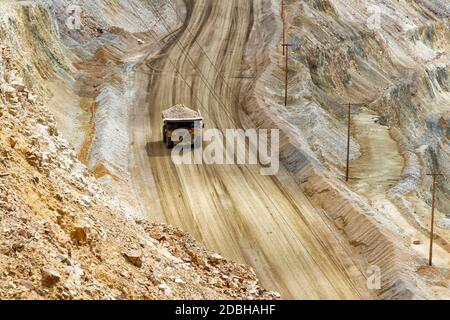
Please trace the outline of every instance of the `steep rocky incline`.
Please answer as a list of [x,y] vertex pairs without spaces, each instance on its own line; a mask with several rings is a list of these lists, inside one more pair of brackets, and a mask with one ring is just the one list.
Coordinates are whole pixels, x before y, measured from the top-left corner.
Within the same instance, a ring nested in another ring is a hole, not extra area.
[[[14,48],[21,68],[26,71],[24,76],[26,81],[43,100],[54,115],[59,129],[76,149],[78,159],[90,169],[105,189],[113,195],[115,205],[123,208],[128,216],[144,215],[145,208],[138,213],[136,209],[142,202],[142,197],[136,196],[130,182],[132,178],[129,172],[129,154],[130,136],[128,127],[129,115],[129,106],[133,103],[139,80],[133,69],[136,63],[147,56],[161,45],[156,39],[167,39],[169,33],[179,27],[181,23],[168,8],[169,1],[155,0],[148,1],[134,0],[108,0],[84,1],[73,7],[74,2],[69,0],[38,0],[36,1],[16,1],[0,2],[0,33],[5,43]],[[168,30],[159,24],[153,11],[156,7],[173,29]],[[69,29],[69,21],[75,21],[76,25]]]
[[[284,107],[284,85],[285,59],[282,53],[282,24],[278,9],[281,1],[271,1],[277,12],[276,18],[260,21],[249,42],[263,43],[272,49],[265,52],[252,46],[248,47],[247,62],[254,65],[256,55],[258,61],[268,61],[269,68],[260,72],[255,91],[243,108],[251,126],[266,128],[280,128],[282,132],[281,160],[303,190],[316,206],[323,208],[338,229],[342,231],[368,268],[375,266],[382,270],[382,285],[377,295],[383,298],[448,298],[448,291],[450,268],[448,179],[450,152],[448,135],[450,111],[449,78],[449,21],[450,9],[448,1],[432,0],[386,1],[370,0],[341,1],[317,0],[293,1],[286,0],[286,41],[291,43],[288,76],[288,105]],[[431,171],[440,171],[448,176],[439,177],[436,223],[435,266],[424,271],[427,262],[431,204],[431,178],[425,175]],[[344,183],[347,135],[348,103],[352,103],[351,169],[350,183]]]
[[0,299],[176,299],[272,299],[278,297],[261,288],[251,268],[226,261],[222,257],[207,250],[190,236],[178,229],[165,225],[127,219],[124,213],[110,207],[111,199],[102,190],[85,166],[77,160],[75,151],[61,136],[56,126],[54,117],[26,87],[17,64],[9,48],[1,47],[0,56]]

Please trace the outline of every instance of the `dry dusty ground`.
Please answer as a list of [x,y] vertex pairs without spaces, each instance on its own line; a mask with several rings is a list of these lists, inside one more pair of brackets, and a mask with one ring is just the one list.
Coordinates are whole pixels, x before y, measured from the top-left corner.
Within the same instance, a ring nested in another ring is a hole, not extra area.
[[[364,287],[364,277],[350,258],[346,247],[340,243],[339,237],[330,234],[328,222],[323,220],[321,213],[314,209],[299,190],[291,191],[279,182],[281,178],[288,181],[282,183],[288,186],[290,178],[286,175],[278,177],[264,177],[260,175],[258,166],[175,166],[161,140],[161,112],[172,105],[182,103],[201,110],[206,117],[207,127],[236,128],[238,103],[234,97],[238,92],[239,80],[231,79],[230,75],[239,73],[249,31],[253,19],[259,18],[252,8],[258,8],[260,1],[251,2],[241,1],[203,1],[188,2],[188,7],[192,12],[183,29],[165,50],[163,58],[150,60],[143,66],[145,73],[157,69],[146,80],[148,93],[142,92],[143,98],[134,108],[130,127],[132,131],[134,159],[133,165],[135,189],[145,190],[146,199],[154,199],[156,189],[162,209],[159,215],[153,210],[148,218],[163,219],[190,232],[197,238],[229,258],[252,265],[266,287],[280,292],[284,298],[310,299],[316,298],[329,299],[350,299],[367,297]],[[220,76],[200,48],[199,43],[220,70]],[[181,77],[194,84],[191,90]],[[193,34],[197,34],[197,42],[193,42]],[[223,75],[229,86],[224,84]]]

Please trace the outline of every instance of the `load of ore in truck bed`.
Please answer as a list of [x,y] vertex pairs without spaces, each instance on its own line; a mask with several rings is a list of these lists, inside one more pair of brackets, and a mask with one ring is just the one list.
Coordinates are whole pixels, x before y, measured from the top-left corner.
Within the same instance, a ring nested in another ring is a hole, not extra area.
[[165,119],[189,119],[201,117],[201,116],[198,112],[191,109],[182,104],[178,104],[162,112],[164,120]]

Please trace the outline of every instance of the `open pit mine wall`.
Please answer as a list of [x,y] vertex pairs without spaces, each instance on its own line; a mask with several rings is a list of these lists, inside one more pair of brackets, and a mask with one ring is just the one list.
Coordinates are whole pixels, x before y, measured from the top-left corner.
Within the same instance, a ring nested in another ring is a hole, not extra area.
[[[392,135],[398,141],[407,162],[403,179],[391,190],[395,197],[411,191],[419,192],[425,201],[430,202],[429,179],[424,174],[432,167],[445,173],[450,172],[448,103],[449,99],[449,63],[445,51],[449,42],[449,4],[442,0],[388,1],[308,0],[303,3],[290,1],[290,10],[296,24],[288,31],[302,44],[294,47],[291,56],[295,67],[290,74],[296,81],[289,91],[296,107],[287,111],[280,107],[283,74],[278,42],[281,33],[277,1],[266,0],[263,10],[267,10],[267,19],[256,24],[254,28],[265,32],[255,32],[248,58],[249,65],[256,59],[258,81],[254,92],[244,110],[259,127],[281,127],[286,137],[282,146],[282,159],[308,195],[336,221],[365,259],[368,265],[377,264],[388,270],[380,296],[390,298],[419,296],[411,283],[412,271],[402,264],[404,256],[395,244],[395,239],[367,216],[370,211],[362,200],[335,179],[335,173],[328,175],[322,172],[343,172],[341,140],[345,140],[346,128],[345,114],[339,104],[365,102],[367,108],[377,112],[392,128]],[[158,37],[168,32],[155,25],[154,6],[163,6],[164,1],[112,0],[80,1],[83,11],[80,32],[73,32],[66,27],[67,9],[72,2],[67,0],[0,2],[0,42],[12,46],[26,73],[26,80],[40,97],[46,100],[56,117],[59,128],[76,148],[80,158],[111,190],[125,205],[130,197],[119,190],[126,189],[128,154],[127,106],[133,98],[135,75],[131,71],[140,56],[123,61],[122,56],[132,57],[129,51],[139,52],[140,33],[151,29]],[[378,31],[367,32],[368,5],[381,5],[387,13],[383,19],[392,19]],[[449,181],[440,177],[438,208],[443,212],[449,212]],[[352,141],[351,159],[361,155],[356,141]],[[167,10],[165,19],[171,19],[175,31],[180,22]],[[262,48],[261,41],[272,47],[271,52],[261,49],[255,53],[255,48]],[[297,112],[301,107],[309,112]]]
[[[337,105],[330,101],[330,96],[335,101],[360,103],[380,116],[384,123],[392,128],[391,133],[397,141],[407,162],[401,180],[391,191],[391,195],[397,199],[411,192],[417,192],[426,203],[431,204],[431,177],[424,175],[432,171],[447,174],[447,178],[438,177],[438,193],[437,208],[444,214],[450,214],[450,183],[448,176],[450,169],[450,145],[449,141],[450,119],[450,58],[448,54],[450,35],[449,23],[450,5],[447,1],[367,1],[366,7],[351,6],[343,1],[331,1],[329,6],[320,5],[328,1],[309,1],[304,12],[306,24],[311,23],[312,16],[316,21],[312,23],[327,22],[333,32],[325,36],[328,43],[322,47],[318,55],[312,55],[315,47],[306,45],[293,53],[300,63],[306,63],[311,75],[313,96],[338,120],[342,116]],[[367,26],[370,16],[370,12],[357,10],[369,8],[371,4],[381,8],[380,29],[368,34]],[[317,40],[324,36],[319,33],[313,34]],[[325,43],[323,38],[319,47]],[[327,46],[335,49],[326,49]]]
[[[274,48],[277,53],[271,62],[276,65],[272,78],[268,79],[259,93],[266,98],[264,109],[272,111],[289,125],[291,131],[296,137],[296,142],[306,154],[334,173],[345,172],[345,155],[347,130],[346,105],[352,102],[354,114],[363,108],[378,115],[382,124],[390,127],[390,133],[398,143],[406,163],[402,178],[390,193],[395,202],[410,212],[412,207],[400,199],[409,192],[417,192],[427,204],[431,205],[431,178],[425,174],[432,171],[446,173],[450,172],[450,154],[449,135],[450,125],[449,66],[448,45],[450,40],[449,23],[450,4],[443,0],[409,1],[383,1],[307,0],[303,1],[288,1],[290,22],[288,28],[288,41],[292,43],[290,59],[289,105],[285,108],[282,104],[284,92],[284,61],[281,56],[279,43],[281,32],[280,27],[273,38],[274,28],[264,32],[266,44],[276,38]],[[437,207],[444,216],[450,214],[450,182],[448,177],[438,177],[438,194]],[[356,137],[352,136],[350,155],[352,161],[362,155]],[[256,30],[254,40],[255,44],[262,41],[261,36]],[[373,13],[379,11],[379,26],[369,26],[378,19]],[[248,62],[252,63],[255,59],[249,53]],[[274,11],[278,12],[278,3],[274,1]],[[273,18],[270,23],[275,24],[278,18]],[[260,55],[258,63],[262,63]]]
[[[398,143],[406,163],[401,181],[389,192],[397,204],[414,214],[410,204],[402,203],[401,197],[415,191],[427,204],[431,205],[431,178],[425,174],[433,171],[444,173],[448,177],[438,177],[438,191],[437,208],[444,215],[440,217],[442,227],[449,226],[448,216],[450,212],[450,144],[449,140],[450,122],[450,58],[448,54],[450,39],[450,3],[442,0],[410,1],[311,1],[297,7],[298,11],[292,13],[295,17],[290,35],[293,43],[301,43],[292,49],[292,58],[298,69],[293,77],[298,77],[298,84],[290,95],[295,95],[300,107],[314,111],[311,116],[295,115],[287,120],[297,128],[313,127],[305,134],[317,159],[336,172],[343,172],[345,164],[341,145],[337,148],[329,147],[328,142],[333,134],[342,138],[346,123],[345,105],[350,102],[355,104],[354,111],[364,107],[379,115],[382,123],[390,127],[391,134]],[[380,10],[379,27],[368,29],[368,23],[374,19],[372,7]],[[317,124],[310,126],[315,116]],[[356,154],[356,149],[352,154],[352,159]],[[338,129],[330,131],[335,125]]]
[[[128,108],[134,100],[137,76],[133,71],[135,64],[141,61],[144,41],[146,46],[154,46],[156,51],[162,43],[155,44],[154,37],[163,37],[171,31],[156,23],[155,11],[165,16],[166,21],[175,29],[181,24],[168,2],[160,0],[142,1],[138,0],[98,0],[77,2],[81,10],[77,13],[69,0],[40,0],[36,1],[11,1],[0,3],[0,43],[5,43],[12,47],[25,73],[25,80],[54,113],[60,130],[70,141],[77,151],[79,160],[89,167],[108,191],[116,196],[116,205],[121,207],[129,215],[137,215],[134,209],[137,201],[128,190],[132,189],[128,184],[131,178],[128,169],[129,151]],[[152,36],[145,32],[152,31]]]
[[[403,195],[416,191],[427,203],[431,205],[430,180],[424,173],[431,170],[450,172],[450,149],[448,132],[450,127],[449,57],[447,56],[449,39],[449,4],[445,1],[410,1],[399,4],[395,1],[363,1],[354,6],[351,1],[322,1],[288,2],[292,22],[287,31],[290,42],[296,44],[291,51],[289,94],[289,107],[281,106],[284,90],[283,58],[279,47],[281,24],[277,16],[268,12],[266,20],[255,26],[249,44],[259,42],[271,47],[270,51],[257,50],[258,46],[248,45],[247,62],[256,65],[257,82],[254,90],[242,89],[243,93],[252,92],[244,105],[243,112],[247,122],[260,128],[281,128],[281,159],[286,168],[297,178],[298,183],[311,200],[325,211],[360,254],[366,265],[379,265],[383,274],[382,288],[378,293],[381,298],[426,298],[427,293],[418,289],[420,281],[410,263],[415,257],[392,232],[374,220],[376,213],[365,200],[340,181],[345,170],[345,143],[347,126],[345,105],[351,102],[376,114],[390,129],[391,136],[398,144],[406,163],[400,180],[389,192],[390,197],[401,209],[410,210],[412,204],[404,203]],[[382,24],[382,30],[368,33],[366,23],[369,17],[366,7],[377,4],[383,6],[390,22]],[[439,195],[438,208],[444,213],[449,211],[449,181],[443,177],[439,181]],[[357,158],[360,154],[357,142],[352,140],[351,159]],[[402,26],[407,26],[408,32],[401,32]],[[414,216],[414,211],[405,213]]]
[[[449,40],[448,14],[450,10],[447,2],[436,1],[414,1],[401,7],[391,1],[378,2],[366,1],[365,10],[371,4],[387,8],[389,23],[382,23],[382,30],[370,38],[364,23],[356,24],[369,18],[367,11],[351,11],[345,1],[307,1],[298,13],[299,31],[293,40],[302,39],[302,45],[294,48],[292,57],[305,67],[299,73],[299,80],[307,76],[308,82],[297,89],[303,98],[314,97],[314,101],[308,105],[316,123],[309,132],[301,132],[305,148],[326,166],[342,170],[341,146],[334,137],[344,138],[343,115],[334,102],[358,101],[353,97],[345,98],[349,86],[357,89],[355,96],[367,101],[367,106],[385,119],[387,124],[400,129],[393,135],[402,141],[400,145],[407,162],[402,181],[391,191],[397,197],[419,188],[422,198],[429,204],[431,200],[430,177],[423,175],[432,168],[436,171],[450,172],[449,140],[450,130],[448,109],[449,93],[448,58],[443,51]],[[26,71],[26,80],[40,96],[47,99],[62,131],[79,152],[81,160],[110,185],[117,179],[127,180],[128,146],[127,111],[122,107],[133,99],[133,73],[129,72],[136,61],[122,61],[118,58],[131,47],[135,47],[140,32],[152,29],[157,34],[168,32],[155,24],[154,8],[167,8],[162,1],[104,1],[82,1],[81,32],[69,30],[66,23],[70,15],[67,10],[73,2],[66,0],[6,2],[0,5],[0,40],[12,44]],[[450,212],[450,184],[447,178],[439,177],[438,209],[443,213]],[[303,128],[313,119],[290,114],[289,122],[296,127]],[[351,151],[352,159],[359,156],[359,145],[355,142]],[[439,63],[420,64],[424,57],[428,60],[440,59]],[[179,23],[171,13],[167,12],[166,17],[172,20],[175,27]],[[314,51],[323,46],[341,49]],[[385,91],[381,94],[373,90],[381,86]],[[100,76],[92,80],[92,72]],[[321,28],[308,29],[321,24]]]
[[0,42],[11,47],[24,72],[25,81],[33,86],[33,88],[37,93],[46,97],[52,95],[45,87],[45,81],[57,75],[61,77],[69,77],[75,70],[72,66],[71,62],[74,57],[67,48],[62,45],[56,20],[49,4],[43,1],[32,1],[22,2],[6,1],[0,3]]
[[[303,139],[298,137],[298,131],[266,105],[267,101],[262,99],[267,91],[267,83],[272,77],[273,68],[269,68],[259,77],[254,95],[248,98],[244,112],[248,122],[260,128],[277,128],[281,130],[280,138],[282,142],[280,152],[281,161],[289,172],[293,174],[303,191],[317,207],[322,208],[339,229],[344,233],[350,244],[356,248],[360,258],[361,265],[367,268],[371,265],[376,265],[380,267],[383,275],[381,288],[376,294],[383,299],[407,299],[428,297],[424,293],[419,291],[414,283],[413,271],[405,263],[406,258],[393,235],[386,231],[366,214],[370,209],[353,193],[341,183],[334,181],[332,177],[324,174],[324,168],[309,148],[305,148]],[[276,58],[269,54],[268,59],[275,63]]]

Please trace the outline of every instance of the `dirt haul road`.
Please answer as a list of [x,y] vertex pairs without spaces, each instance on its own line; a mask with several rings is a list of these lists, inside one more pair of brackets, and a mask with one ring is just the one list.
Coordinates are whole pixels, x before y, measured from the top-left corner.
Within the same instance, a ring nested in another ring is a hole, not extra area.
[[[141,102],[134,107],[130,125],[133,142],[131,150],[133,183],[152,219],[162,220],[183,228],[226,257],[252,266],[266,288],[280,292],[284,298],[309,299],[355,299],[367,297],[364,277],[350,257],[349,250],[340,238],[331,232],[329,223],[312,206],[287,175],[280,173],[277,177],[261,176],[259,166],[241,165],[186,165],[176,166],[171,160],[170,154],[161,141],[161,112],[174,104],[182,103],[201,110],[208,128],[215,127],[222,129],[236,127],[238,105],[233,95],[238,93],[239,79],[230,78],[241,66],[248,36],[255,19],[259,19],[259,9],[264,0],[247,1],[237,0],[198,0],[187,3],[187,21],[157,58],[148,60],[142,67],[143,71]],[[208,56],[220,70],[221,76],[212,65]],[[223,77],[227,80],[228,86],[223,82]],[[201,51],[200,44],[207,54]]]

